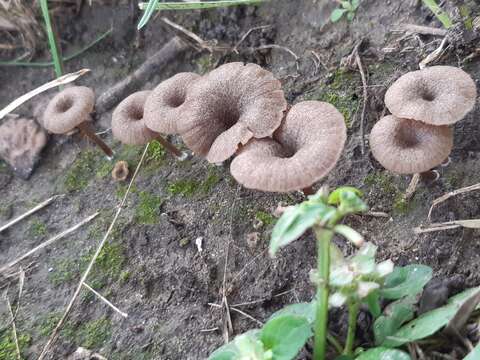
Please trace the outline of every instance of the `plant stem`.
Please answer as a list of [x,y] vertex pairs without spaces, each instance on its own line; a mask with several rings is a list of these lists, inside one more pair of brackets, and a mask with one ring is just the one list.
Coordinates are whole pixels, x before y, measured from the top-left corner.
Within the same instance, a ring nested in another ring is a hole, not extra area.
[[348,309],[349,313],[348,320],[348,329],[346,342],[345,347],[343,353],[345,355],[353,355],[353,347],[354,345],[358,314],[359,310],[359,302],[354,300],[350,300],[348,304]]
[[44,20],[49,43],[52,60],[54,64],[55,71],[57,78],[63,75],[63,66],[62,57],[61,57],[57,40],[52,24],[48,8],[48,0],[40,0],[40,4],[42,13]]
[[327,344],[328,305],[329,290],[328,286],[329,282],[330,258],[330,243],[334,234],[332,230],[318,226],[315,226],[315,231],[317,239],[317,250],[318,248],[317,261],[318,274],[317,303],[315,329],[314,351],[313,360],[325,360]]

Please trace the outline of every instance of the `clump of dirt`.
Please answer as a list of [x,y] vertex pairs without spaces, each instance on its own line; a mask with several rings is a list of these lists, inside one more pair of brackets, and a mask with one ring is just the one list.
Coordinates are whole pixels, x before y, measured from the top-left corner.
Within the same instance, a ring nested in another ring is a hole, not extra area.
[[[237,306],[259,321],[265,321],[273,311],[293,302],[310,300],[314,293],[307,274],[315,265],[315,242],[309,233],[271,259],[266,255],[277,203],[292,204],[303,200],[299,194],[268,194],[240,188],[229,174],[228,164],[217,168],[197,158],[178,163],[157,144],[152,145],[121,216],[87,283],[129,316],[125,319],[84,290],[52,351],[51,358],[65,358],[81,346],[114,359],[202,359],[223,343],[221,310],[213,304],[220,304],[224,277],[229,304],[255,303]],[[444,193],[473,183],[480,177],[478,129],[479,106],[455,127],[455,145],[449,166],[439,168],[441,180],[420,188],[408,204],[401,199],[410,178],[389,173],[370,157],[368,150],[362,155],[360,125],[364,86],[357,70],[339,69],[340,60],[351,53],[358,41],[364,40],[360,52],[368,82],[368,103],[365,121],[366,135],[385,111],[382,98],[387,87],[403,73],[417,68],[419,62],[439,45],[441,38],[427,35],[403,37],[391,31],[409,23],[440,28],[438,21],[424,8],[407,2],[385,3],[363,0],[354,20],[331,23],[328,17],[337,4],[331,1],[278,0],[274,4],[218,10],[162,13],[206,40],[234,47],[252,27],[270,26],[254,31],[238,46],[238,53],[190,51],[159,73],[152,74],[144,89],[152,89],[158,82],[182,71],[204,72],[224,62],[235,60],[252,61],[267,67],[281,79],[290,104],[310,98],[332,102],[345,116],[348,127],[348,142],[341,161],[324,182],[332,187],[347,184],[361,188],[372,210],[386,212],[390,217],[351,217],[347,222],[379,247],[380,259],[391,258],[396,264],[421,263],[431,266],[440,280],[454,279],[453,291],[480,283],[477,269],[480,253],[477,231],[457,229],[417,235],[411,230],[425,221],[431,202]],[[89,259],[107,229],[127,185],[110,178],[115,161],[123,160],[134,170],[144,148],[117,144],[108,132],[102,137],[117,153],[111,163],[98,150],[79,137],[53,137],[41,157],[38,168],[28,182],[12,176],[10,169],[0,162],[0,219],[7,222],[53,194],[66,194],[51,205],[0,234],[0,264],[4,264],[99,210],[99,218],[23,262],[28,269],[16,322],[23,354],[28,359],[37,357],[66,306]],[[114,33],[86,52],[66,63],[66,72],[89,67],[92,73],[77,82],[91,87],[99,94],[126,76],[174,35],[158,17],[148,23],[142,47],[138,48],[134,28],[139,16],[123,3],[115,5],[95,4],[62,21],[57,29],[63,40],[64,54],[71,54],[106,30],[105,18],[112,19]],[[14,67],[0,73],[0,107],[53,77],[52,68]],[[470,193],[449,199],[434,211],[433,221],[474,218],[480,214],[479,193]],[[460,65],[476,79],[480,79],[480,65],[467,36],[462,45],[449,49],[440,60],[441,64]],[[234,335],[257,326],[256,322],[233,311]],[[472,1],[463,3],[470,13],[461,21],[465,26],[480,13],[479,5]],[[97,115],[98,131],[110,128],[111,112]],[[0,348],[12,346],[10,331],[0,332]],[[33,100],[17,110],[21,115],[30,115],[37,104]],[[371,342],[369,321],[366,317],[359,328],[367,334],[364,340]],[[3,302],[0,306],[1,324],[7,324],[8,312]],[[332,329],[342,330],[342,316],[333,317]],[[346,255],[354,249],[337,239]],[[14,298],[16,282],[11,277],[10,296]],[[203,251],[199,252],[195,241],[201,237]],[[268,44],[279,45],[273,48],[257,49]],[[170,139],[181,148],[180,139]],[[225,266],[227,247],[230,255]]]

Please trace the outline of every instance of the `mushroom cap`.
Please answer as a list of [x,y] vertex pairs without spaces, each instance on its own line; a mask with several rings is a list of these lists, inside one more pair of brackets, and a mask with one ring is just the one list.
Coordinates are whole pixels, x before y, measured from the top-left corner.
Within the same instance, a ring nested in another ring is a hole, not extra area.
[[156,138],[157,134],[145,126],[143,115],[145,102],[151,91],[140,91],[132,94],[126,98],[117,106],[112,115],[112,130],[113,136],[124,144],[139,145],[145,144]]
[[453,130],[447,126],[435,126],[409,119],[398,118],[394,116],[390,115],[379,120],[374,126],[370,135],[370,146],[373,155],[386,169],[399,174],[411,174],[425,172],[439,165],[447,158],[451,151],[453,146]]
[[244,144],[253,137],[260,138],[271,136],[280,125],[287,104],[280,82],[268,71],[255,64],[245,64],[237,62],[223,65],[194,82],[187,92],[185,107],[184,119],[178,123],[178,130],[185,143],[191,150],[200,155],[206,156],[208,161],[215,163],[222,162],[234,154],[240,144]]
[[275,133],[272,139],[251,140],[232,161],[230,169],[233,176],[237,181],[246,187],[265,191],[286,192],[302,189],[310,186],[330,172],[339,159],[346,140],[346,129],[344,117],[333,105],[318,101],[305,101],[297,104],[292,107],[281,126]]
[[398,79],[387,91],[385,97],[385,104],[392,114],[400,118],[412,119],[433,125],[443,125],[452,124],[460,120],[474,107],[477,94],[475,82],[468,74],[459,68],[448,66],[433,66],[417,71],[409,72]]
[[156,132],[166,134],[174,134],[178,133],[177,128],[177,122],[183,119],[183,105],[185,100],[188,87],[196,80],[200,78],[200,75],[193,73],[180,73],[160,83],[152,92],[145,103],[144,114],[145,123],[147,127]]
[[89,114],[93,111],[95,101],[95,95],[92,89],[82,86],[73,86],[63,90],[53,97],[47,106],[43,116],[43,126],[49,131],[56,134],[64,134],[72,130],[81,123],[92,120]]

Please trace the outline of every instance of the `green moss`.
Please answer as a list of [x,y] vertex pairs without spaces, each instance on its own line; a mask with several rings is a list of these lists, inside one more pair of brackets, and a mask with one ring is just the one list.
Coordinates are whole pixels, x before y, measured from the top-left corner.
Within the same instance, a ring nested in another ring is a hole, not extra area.
[[30,222],[30,226],[28,231],[31,236],[36,237],[41,237],[47,235],[48,231],[47,232],[47,227],[44,223],[37,219],[35,219]]
[[[16,344],[14,339],[13,334],[10,330],[10,328],[3,331],[0,335],[0,360],[17,360]],[[21,351],[27,349],[31,342],[31,337],[26,334],[17,333],[18,344]]]
[[393,181],[393,176],[386,172],[374,172],[367,175],[364,180],[365,185],[376,188],[376,190],[381,192],[385,195],[391,195],[396,196],[399,192],[399,191]]
[[160,207],[163,202],[162,198],[146,191],[139,192],[139,202],[135,210],[135,217],[137,222],[141,224],[154,224],[158,222],[158,218]]
[[199,183],[197,181],[191,180],[180,180],[170,184],[168,187],[168,192],[174,195],[180,195],[185,197],[189,197],[195,194],[199,187]]
[[341,70],[337,70],[332,76],[332,80],[331,83],[324,87],[308,92],[305,97],[305,100],[315,100],[327,102],[335,106],[342,114],[344,116],[347,127],[351,126],[353,116],[357,110],[359,103],[357,92],[357,87],[361,85],[360,78],[354,73]]
[[276,221],[275,217],[269,213],[260,210],[255,213],[255,218],[257,221],[261,221],[265,226],[268,226],[272,224]]
[[[46,315],[43,315],[38,321],[35,327],[42,337],[48,338],[51,335],[61,318],[63,314],[58,312],[53,312]],[[65,339],[72,342],[75,338],[75,331],[72,325],[68,322],[65,322],[60,331],[60,336]]]
[[199,74],[203,75],[208,72],[214,68],[213,58],[210,54],[206,54],[198,58],[197,63],[197,71]]
[[64,182],[64,186],[65,190],[69,192],[78,191],[83,189],[87,187],[89,181],[95,172],[95,166],[98,162],[99,154],[92,150],[86,150],[80,153],[80,154],[72,165],[68,170]]
[[[123,247],[118,243],[109,243],[107,242],[98,256],[88,279],[89,284],[96,289],[100,289],[106,285],[109,279],[116,280],[126,259],[124,254]],[[55,261],[53,267],[55,270],[49,273],[49,280],[56,286],[79,279],[87,267],[96,249],[92,249],[86,254],[74,259],[64,259]]]
[[150,144],[148,150],[147,149],[146,159],[145,159],[147,163],[153,163],[157,165],[161,164],[165,158],[166,156],[166,150],[157,140],[153,140]]
[[110,175],[112,171],[114,166],[114,162],[110,161],[104,161],[99,167],[96,173],[96,178],[101,179],[103,179]]
[[120,276],[120,280],[123,282],[127,282],[131,277],[131,272],[127,270],[125,270],[121,272]]
[[78,334],[80,341],[80,345],[88,349],[97,349],[101,348],[106,341],[111,337],[112,330],[111,329],[111,322],[107,318],[103,317],[93,321],[88,322],[80,327]]
[[206,195],[210,193],[220,181],[221,177],[218,171],[215,167],[210,167],[205,178],[200,185],[199,191]]
[[463,5],[459,7],[459,11],[461,16],[463,19],[465,27],[467,30],[472,31],[473,29],[473,19],[471,16],[471,10],[468,6],[464,5]]
[[134,166],[139,161],[141,156],[143,152],[144,147],[142,146],[130,145],[123,145],[122,143],[121,147],[115,156],[116,161],[117,160],[123,160],[127,162],[129,166]]

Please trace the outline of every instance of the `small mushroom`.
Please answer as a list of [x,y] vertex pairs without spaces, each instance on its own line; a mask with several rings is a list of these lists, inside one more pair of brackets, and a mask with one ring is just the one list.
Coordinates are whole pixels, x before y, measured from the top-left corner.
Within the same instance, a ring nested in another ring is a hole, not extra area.
[[237,181],[246,187],[265,191],[286,192],[307,188],[328,174],[335,165],[340,157],[346,140],[346,128],[343,116],[335,107],[328,103],[316,101],[307,101],[296,104],[292,107],[281,126],[274,134],[272,139],[268,138],[251,140],[246,146],[242,148],[232,162],[230,169],[233,176]]
[[398,118],[392,115],[389,115],[379,120],[374,126],[370,135],[370,146],[373,155],[386,169],[399,174],[413,174],[426,172],[439,165],[447,158],[451,151],[453,146],[453,131],[447,126],[436,126],[425,124],[416,120]]
[[459,68],[448,66],[433,66],[417,71],[409,72],[398,79],[387,91],[385,97],[385,104],[392,114],[399,118],[412,119],[433,125],[445,125],[452,124],[462,119],[474,106],[477,94],[475,82],[468,74]]
[[182,121],[178,122],[177,129],[185,143],[191,150],[198,154],[206,157],[209,162],[218,163],[227,159],[236,152],[240,144],[244,145],[252,138],[262,138],[270,136],[280,125],[287,104],[280,82],[268,71],[255,64],[246,64],[236,62],[223,65],[193,82],[187,92]]
[[124,161],[118,161],[115,165],[112,171],[112,178],[116,181],[122,181],[126,180],[129,174],[128,162]]
[[146,100],[144,110],[144,117],[145,125],[154,132],[165,134],[178,134],[177,123],[183,119],[183,105],[185,100],[188,87],[201,76],[194,73],[180,73],[159,84],[151,93]]
[[95,97],[94,93],[90,88],[82,86],[73,86],[63,90],[54,97],[48,104],[43,116],[43,126],[52,133],[59,134],[66,134],[76,128],[77,128],[86,136],[99,146],[110,159],[113,155],[113,152],[104,141],[96,135],[90,123],[91,119],[90,114],[93,110],[95,102]]
[[162,137],[159,133],[154,132],[145,126],[144,117],[144,104],[151,91],[140,91],[130,95],[126,98],[117,106],[112,115],[112,132],[115,138],[125,144],[138,145],[142,145],[154,140],[159,141],[164,147],[178,158],[181,158],[185,155],[173,145]]

